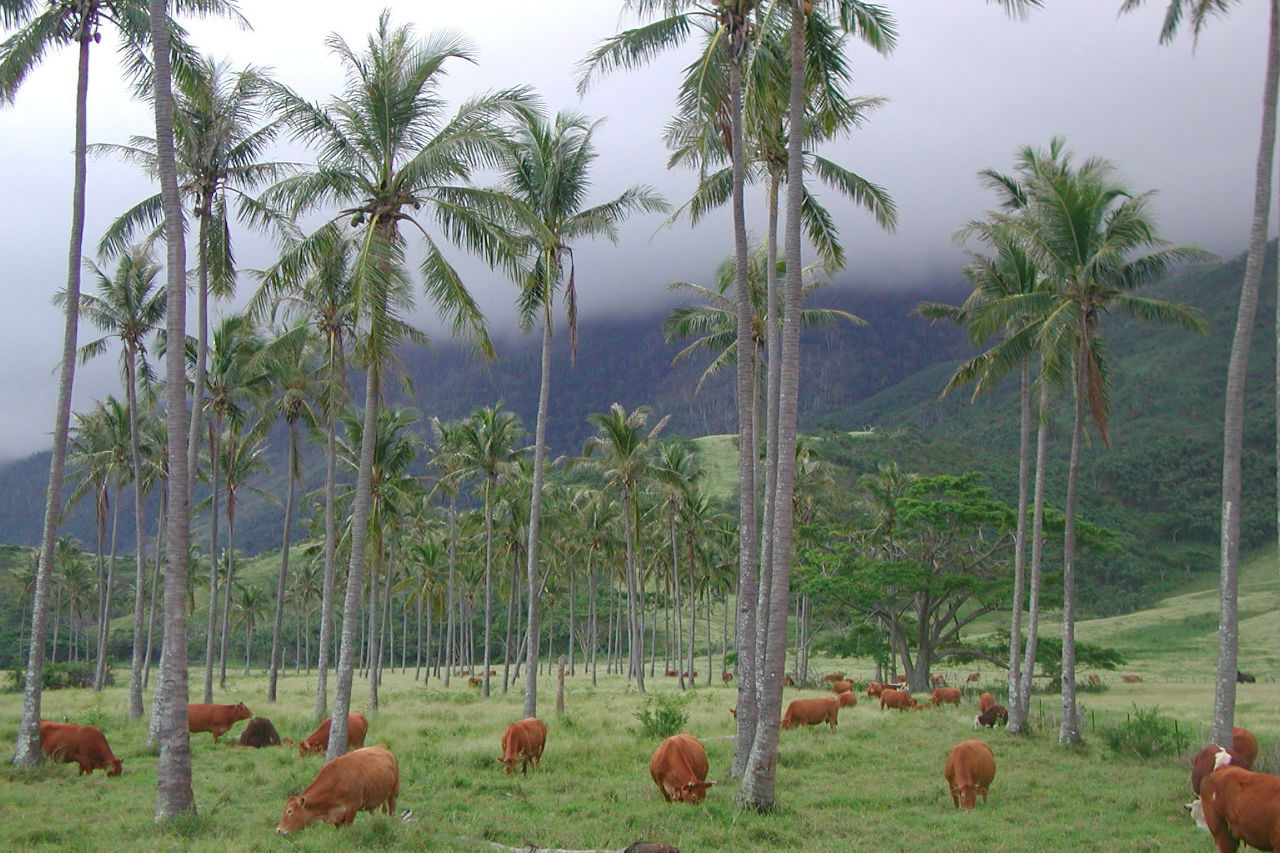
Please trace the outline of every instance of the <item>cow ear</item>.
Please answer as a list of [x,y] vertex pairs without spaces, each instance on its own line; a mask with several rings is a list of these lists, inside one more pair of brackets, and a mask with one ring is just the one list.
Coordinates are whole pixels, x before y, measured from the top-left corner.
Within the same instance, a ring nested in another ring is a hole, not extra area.
[[303,808],[306,804],[306,797],[301,795],[295,798],[292,798],[292,804],[297,808]]

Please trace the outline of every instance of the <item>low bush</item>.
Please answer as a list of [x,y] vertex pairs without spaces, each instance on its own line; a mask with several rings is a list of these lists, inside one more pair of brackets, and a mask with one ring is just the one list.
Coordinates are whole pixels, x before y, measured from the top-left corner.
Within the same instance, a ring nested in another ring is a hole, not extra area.
[[673,694],[659,694],[646,701],[634,715],[641,725],[639,734],[647,738],[666,738],[683,731],[687,725],[689,716],[685,708],[687,701],[683,697]]
[[1191,744],[1188,734],[1180,731],[1176,721],[1160,714],[1158,708],[1140,708],[1135,704],[1132,711],[1127,714],[1125,722],[1115,726],[1103,727],[1100,733],[1105,743],[1116,752],[1135,755],[1142,758],[1176,755],[1186,751]]

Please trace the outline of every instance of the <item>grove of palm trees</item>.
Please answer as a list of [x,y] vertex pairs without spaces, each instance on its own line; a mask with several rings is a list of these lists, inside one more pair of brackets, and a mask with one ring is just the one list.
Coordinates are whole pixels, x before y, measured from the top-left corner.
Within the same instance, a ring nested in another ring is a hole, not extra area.
[[[1264,742],[1256,770],[1278,773],[1274,588],[1280,378],[1249,376],[1264,292],[1280,44],[1280,0],[1272,0],[1252,234],[1243,264],[1219,259],[1157,218],[1158,188],[1130,179],[1085,133],[1009,139],[1003,159],[967,169],[981,206],[950,224],[956,287],[926,291],[909,319],[958,336],[946,353],[896,353],[890,339],[854,374],[838,336],[857,336],[887,317],[867,291],[840,287],[871,273],[862,242],[908,227],[913,211],[857,160],[857,139],[895,106],[863,88],[863,65],[894,62],[915,35],[885,6],[863,0],[621,0],[616,31],[598,33],[584,56],[564,56],[581,103],[556,103],[522,81],[469,89],[485,57],[467,33],[403,3],[381,10],[367,29],[330,32],[314,55],[332,91],[275,71],[269,56],[224,56],[212,33],[252,29],[258,5],[234,0],[0,0],[0,96],[12,112],[62,47],[75,47],[75,134],[66,280],[23,283],[55,303],[64,329],[39,542],[0,546],[0,718],[15,749],[0,792],[0,838],[8,849],[254,849],[293,843],[271,836],[284,799],[348,751],[351,712],[399,763],[400,808],[302,836],[320,848],[622,850],[638,839],[685,849],[1208,849],[1211,842],[1183,813],[1189,758],[1206,741],[1230,747],[1234,725],[1249,727]],[[672,404],[674,381],[656,375],[566,426],[566,401],[587,397],[602,356],[640,363],[639,342],[621,338],[579,347],[593,315],[664,299],[657,327],[676,365],[694,366],[687,397],[715,410],[728,434],[703,435]],[[653,143],[683,176],[615,169],[609,92],[678,67]],[[979,692],[1007,706],[1007,725],[975,734],[995,748],[998,779],[976,815],[954,814],[941,769],[951,746],[972,737]],[[688,731],[704,745],[715,786],[700,805],[669,804],[652,787],[646,761],[663,737]],[[272,720],[286,745],[261,750],[215,745],[189,729],[188,703],[245,704]],[[62,754],[48,755],[42,720],[100,728],[125,767],[121,778],[70,777]],[[88,126],[91,67],[124,80],[152,123],[100,140]],[[505,724],[538,716],[549,728],[546,755],[532,775],[505,776],[495,760]],[[704,268],[672,275],[652,250],[641,270],[625,259],[632,236],[696,229]],[[1169,0],[1150,42],[1199,37],[1246,2]],[[851,678],[858,703],[841,708],[838,726],[780,726],[789,703]],[[475,376],[522,376],[492,398],[423,367],[423,353],[464,351]],[[973,28],[1010,26],[1050,13],[1055,0],[967,1]],[[137,196],[94,194],[93,176],[106,163],[135,170],[150,188]],[[119,359],[112,390],[82,405],[83,371],[108,354]],[[868,683],[894,682],[920,702],[919,714],[884,710]],[[850,404],[813,405],[849,377],[885,374]],[[332,719],[323,761],[298,756],[292,743]],[[961,707],[929,704],[935,686],[965,687]],[[1212,389],[1216,411],[1167,388]],[[112,204],[109,225],[86,230],[87,210]],[[1191,412],[1147,417],[1155,399]],[[72,535],[74,517],[91,518],[90,535]]]

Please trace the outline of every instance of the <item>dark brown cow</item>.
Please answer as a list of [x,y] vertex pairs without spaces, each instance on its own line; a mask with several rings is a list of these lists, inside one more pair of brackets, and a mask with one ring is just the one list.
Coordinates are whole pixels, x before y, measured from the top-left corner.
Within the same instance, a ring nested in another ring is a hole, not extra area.
[[942,704],[950,703],[960,707],[962,694],[960,688],[938,687],[932,690],[930,701],[934,707],[938,707]]
[[847,680],[844,680],[832,683],[831,688],[833,693],[838,694],[852,691],[852,682]]
[[880,695],[880,706],[882,710],[888,708],[903,711],[909,710],[917,707],[918,703],[910,693],[906,691],[891,689],[886,689]]
[[545,746],[547,729],[544,723],[536,718],[531,717],[509,724],[505,729],[501,742],[503,755],[498,760],[505,765],[507,775],[511,775],[517,762],[521,765],[522,775],[527,775],[528,764],[532,763],[536,772]]
[[[328,748],[332,717],[324,720],[312,734],[298,744],[300,755],[305,756],[310,754],[325,753]],[[363,747],[368,728],[368,720],[364,715],[358,712],[350,712],[348,716],[347,752]]]
[[993,704],[974,718],[974,728],[984,727],[993,728],[997,723],[1008,724],[1008,714],[1007,710],[1004,706],[997,704]]
[[356,750],[331,760],[322,767],[314,781],[299,795],[288,798],[277,831],[281,835],[296,832],[317,821],[327,822],[337,826],[350,825],[359,811],[374,811],[379,809],[388,814],[394,813],[398,796],[400,779],[396,758],[385,746],[379,745]]
[[[1200,798],[1188,807],[1199,826],[1209,831],[1221,853],[1236,853],[1241,842],[1261,850],[1280,850],[1280,777],[1256,772],[1224,764],[1210,773],[1202,782]],[[1224,749],[1218,756],[1224,763],[1229,757]]]
[[944,769],[944,776],[948,782],[955,807],[972,810],[976,804],[977,795],[981,794],[984,804],[987,799],[988,789],[995,775],[996,770],[993,752],[985,742],[974,738],[953,747],[947,758]]
[[708,762],[705,749],[697,738],[687,733],[681,733],[668,738],[656,749],[651,758],[650,765],[651,776],[667,802],[700,803],[705,797],[707,789],[717,783],[706,781]]
[[[1251,732],[1241,727],[1233,727],[1233,748],[1226,750],[1228,757],[1225,763],[1252,771],[1258,750],[1257,741]],[[1216,744],[1208,744],[1199,751],[1193,761],[1191,776],[1192,793],[1200,795],[1202,780],[1215,768],[1215,758],[1222,748]]]
[[994,705],[995,701],[993,695],[989,692],[982,692],[978,698],[978,705],[980,713],[984,712]]
[[278,733],[271,721],[264,717],[254,717],[248,723],[238,739],[238,745],[250,748],[260,748],[268,746],[280,746],[282,742]]
[[856,695],[851,691],[849,692],[843,692],[836,694],[836,696],[839,707],[851,707],[856,706],[857,702]]
[[832,731],[836,730],[839,705],[835,696],[825,696],[821,697],[796,699],[790,702],[781,723],[781,728],[785,730],[803,725],[818,725],[824,722],[828,722]]
[[108,776],[119,776],[122,772],[122,762],[115,757],[103,733],[98,728],[91,726],[59,723],[41,720],[39,724],[39,741],[42,752],[53,761],[79,764],[79,775],[92,774],[94,769],[105,769]]
[[217,744],[219,737],[227,732],[237,721],[252,718],[252,712],[241,702],[235,705],[194,703],[188,703],[188,724],[189,732],[194,733],[207,731],[213,735],[213,742]]

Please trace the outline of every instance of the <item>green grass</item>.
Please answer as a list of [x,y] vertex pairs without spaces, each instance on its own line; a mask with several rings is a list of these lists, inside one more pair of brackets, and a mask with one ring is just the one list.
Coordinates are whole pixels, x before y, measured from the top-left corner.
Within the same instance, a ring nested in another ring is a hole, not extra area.
[[[688,703],[689,730],[705,741],[716,786],[701,807],[664,803],[649,777],[646,763],[657,741],[640,737],[635,716],[644,699],[612,677],[593,690],[585,678],[569,679],[565,717],[552,712],[554,682],[544,679],[542,705],[550,736],[541,769],[528,777],[506,776],[496,760],[503,726],[521,715],[519,694],[480,701],[466,685],[424,687],[397,673],[387,678],[367,742],[387,744],[398,757],[402,774],[401,809],[412,809],[416,823],[363,814],[345,831],[317,825],[292,839],[273,834],[286,796],[303,790],[321,764],[286,748],[251,751],[213,745],[207,733],[193,736],[191,749],[198,816],[161,829],[153,823],[157,758],[145,744],[145,725],[125,721],[126,691],[55,691],[44,696],[45,717],[99,725],[124,763],[125,775],[112,779],[99,772],[78,779],[74,765],[46,765],[34,771],[0,769],[0,847],[15,850],[339,850],[362,849],[472,851],[487,849],[479,840],[523,848],[527,843],[576,849],[620,848],[638,839],[665,841],[685,851],[824,851],[933,849],[944,838],[948,850],[1090,850],[1104,837],[1110,850],[1204,850],[1209,840],[1184,817],[1181,806],[1188,792],[1188,764],[1178,759],[1139,761],[1116,756],[1104,747],[1095,727],[1122,719],[1131,704],[1166,708],[1194,732],[1207,721],[1209,685],[1141,683],[1085,697],[1088,744],[1078,751],[1058,748],[1051,725],[1057,697],[1045,697],[1034,709],[1042,728],[1028,737],[982,732],[996,752],[998,771],[989,802],[970,815],[953,809],[941,771],[949,747],[974,735],[972,696],[962,708],[912,714],[882,713],[868,700],[842,712],[838,732],[816,729],[782,732],[775,810],[764,816],[742,811],[731,802],[737,785],[728,778],[735,690],[719,686],[697,689]],[[290,674],[274,707],[263,702],[264,677],[234,678],[217,701],[246,701],[255,713],[271,717],[283,736],[298,739],[310,733],[313,679]],[[1275,755],[1276,721],[1263,684],[1254,705],[1246,690],[1240,719],[1260,734],[1264,759]],[[19,695],[0,695],[0,735],[12,744],[20,712]],[[354,707],[364,708],[367,685],[358,679]],[[657,678],[653,692],[674,690],[666,679]],[[816,692],[787,690],[786,700]]]

